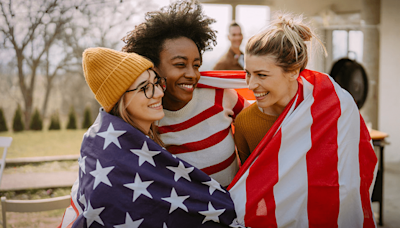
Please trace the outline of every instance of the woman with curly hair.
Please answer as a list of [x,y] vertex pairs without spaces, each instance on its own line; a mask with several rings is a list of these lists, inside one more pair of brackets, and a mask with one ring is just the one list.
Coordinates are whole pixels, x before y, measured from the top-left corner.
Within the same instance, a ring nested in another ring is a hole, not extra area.
[[231,125],[236,115],[248,104],[236,91],[229,89],[196,88],[200,77],[199,69],[202,63],[202,53],[211,48],[211,44],[216,44],[216,38],[215,31],[209,26],[216,21],[204,16],[201,5],[194,1],[180,1],[163,8],[159,11],[146,13],[146,21],[136,27],[122,40],[127,44],[122,50],[126,52],[135,52],[150,59],[154,63],[157,73],[167,79],[167,88],[162,101],[166,117],[156,123],[159,128],[159,134],[169,152],[199,168],[216,180],[223,186],[227,186],[232,180],[238,170],[238,166],[235,153],[235,147],[232,135]]

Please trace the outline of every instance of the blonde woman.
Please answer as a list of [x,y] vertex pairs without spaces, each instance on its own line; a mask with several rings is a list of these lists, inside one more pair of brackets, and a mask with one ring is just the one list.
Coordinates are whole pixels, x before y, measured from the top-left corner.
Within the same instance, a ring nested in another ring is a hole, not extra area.
[[228,192],[221,187],[218,183],[203,172],[166,151],[161,141],[152,128],[154,122],[164,117],[162,101],[166,87],[166,81],[152,70],[153,64],[145,58],[134,53],[126,53],[104,48],[88,48],[83,54],[83,68],[86,81],[102,108],[96,121],[85,133],[81,148],[79,179],[72,189],[72,203],[66,212],[60,227],[187,227],[191,226],[222,227],[231,224],[235,216],[234,206]]
[[371,190],[374,182],[377,161],[366,126],[351,95],[345,91],[326,74],[306,69],[308,58],[307,42],[316,37],[308,25],[304,24],[301,17],[281,13],[266,30],[250,38],[245,49],[245,63],[246,79],[249,89],[253,91],[257,101],[237,116],[235,124],[235,142],[243,165],[229,187],[238,216],[238,223],[251,227],[376,227],[370,201]]

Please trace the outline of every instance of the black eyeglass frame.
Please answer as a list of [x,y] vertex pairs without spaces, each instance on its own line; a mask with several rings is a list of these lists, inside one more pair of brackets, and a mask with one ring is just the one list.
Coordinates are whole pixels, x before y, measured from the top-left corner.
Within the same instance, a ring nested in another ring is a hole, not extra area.
[[[139,89],[143,90],[144,94],[147,99],[150,99],[154,97],[155,89],[156,84],[158,87],[158,84],[163,91],[163,93],[166,89],[166,83],[167,79],[158,75],[156,71],[153,70],[153,71],[155,74],[155,76],[156,82],[152,83],[151,82],[147,82],[145,85],[138,87],[134,89],[125,91],[125,93],[130,92],[131,92],[135,91]],[[146,87],[150,84],[153,86],[152,95],[149,97],[147,96],[146,91]]]

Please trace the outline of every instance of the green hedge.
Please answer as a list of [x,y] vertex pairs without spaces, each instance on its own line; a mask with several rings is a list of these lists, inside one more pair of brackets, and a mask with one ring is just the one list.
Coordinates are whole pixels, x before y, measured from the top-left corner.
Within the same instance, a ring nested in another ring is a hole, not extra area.
[[30,128],[30,130],[41,131],[43,127],[43,122],[39,111],[36,107],[35,110],[31,119]]
[[49,130],[60,130],[61,128],[60,120],[59,118],[59,114],[60,113],[56,112],[52,114],[50,122]]
[[84,111],[84,119],[82,125],[82,129],[87,129],[91,126],[93,122],[91,116],[91,110],[89,106],[86,106],[85,110]]
[[76,114],[73,106],[71,106],[69,114],[68,123],[66,128],[69,129],[77,129],[76,118]]
[[15,112],[13,120],[13,131],[15,132],[19,132],[24,130],[24,124],[22,120],[22,111],[20,106],[18,103],[18,106]]
[[0,132],[7,132],[8,130],[7,123],[5,119],[4,112],[3,114],[3,110],[4,109],[0,108]]

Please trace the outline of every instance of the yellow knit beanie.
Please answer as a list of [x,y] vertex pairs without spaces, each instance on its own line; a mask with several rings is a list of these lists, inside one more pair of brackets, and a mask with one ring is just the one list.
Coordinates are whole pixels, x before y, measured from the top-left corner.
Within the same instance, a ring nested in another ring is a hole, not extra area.
[[98,47],[96,48],[88,48],[83,53],[83,69],[85,78],[87,83],[94,94],[96,99],[107,113],[112,109],[124,93],[142,73],[153,66],[153,63],[141,56],[135,53],[126,53],[106,48]]

